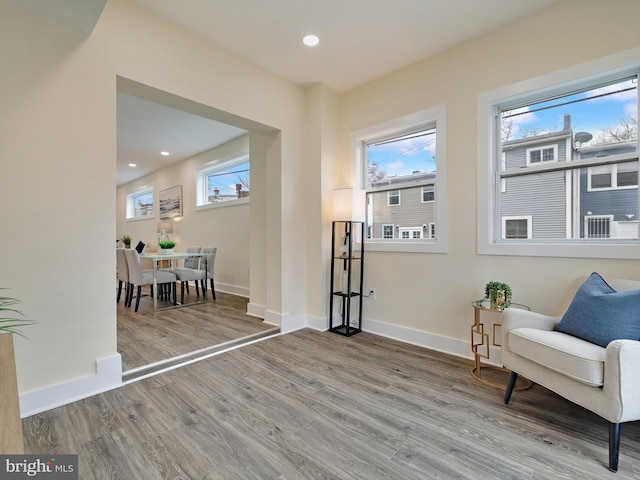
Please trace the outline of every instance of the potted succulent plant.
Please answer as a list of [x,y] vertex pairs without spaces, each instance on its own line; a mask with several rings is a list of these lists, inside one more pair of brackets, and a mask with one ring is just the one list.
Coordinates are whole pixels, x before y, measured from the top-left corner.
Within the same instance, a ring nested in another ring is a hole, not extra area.
[[173,249],[176,245],[176,242],[171,240],[162,240],[158,242],[158,247],[159,245],[158,252],[160,254],[164,254],[169,255],[173,254]]
[[123,236],[121,239],[125,246],[125,248],[130,248],[131,246],[131,236],[127,235],[123,235]]
[[485,298],[488,298],[490,302],[490,308],[502,310],[503,309],[508,308],[511,302],[512,294],[511,287],[507,284],[502,282],[493,281],[486,283],[485,290]]

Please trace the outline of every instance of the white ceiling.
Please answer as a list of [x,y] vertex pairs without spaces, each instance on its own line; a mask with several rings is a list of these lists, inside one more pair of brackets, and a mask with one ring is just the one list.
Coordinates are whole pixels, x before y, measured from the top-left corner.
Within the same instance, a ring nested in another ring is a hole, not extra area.
[[[247,132],[238,128],[120,92],[117,93],[117,185],[124,184],[174,163],[188,158],[222,144]],[[170,156],[161,156],[160,151],[168,151]],[[137,167],[130,167],[128,163],[134,163]]]
[[[133,0],[138,4],[208,39],[289,80],[304,85],[321,82],[339,91],[344,91],[463,42],[560,0],[325,0],[312,2],[304,0]],[[245,131],[119,92],[117,108],[118,134],[117,184],[121,185],[163,167],[219,145],[241,134]],[[309,32],[320,36],[320,45],[312,48],[302,45],[301,38]],[[160,157],[160,150],[171,151],[170,157]],[[128,163],[137,163],[137,168],[128,167]]]
[[[251,0],[133,0],[138,4],[215,42],[265,68],[295,82],[303,84],[321,82],[339,91],[343,91],[456,45],[549,5],[557,0]],[[320,44],[312,49],[303,45],[300,39],[309,32],[320,36]]]

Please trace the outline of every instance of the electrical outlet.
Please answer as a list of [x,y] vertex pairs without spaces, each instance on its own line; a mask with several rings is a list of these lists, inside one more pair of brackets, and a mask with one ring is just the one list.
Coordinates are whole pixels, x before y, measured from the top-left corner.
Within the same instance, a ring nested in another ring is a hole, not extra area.
[[375,288],[370,288],[369,291],[369,297],[372,299],[376,299],[377,297],[377,289]]

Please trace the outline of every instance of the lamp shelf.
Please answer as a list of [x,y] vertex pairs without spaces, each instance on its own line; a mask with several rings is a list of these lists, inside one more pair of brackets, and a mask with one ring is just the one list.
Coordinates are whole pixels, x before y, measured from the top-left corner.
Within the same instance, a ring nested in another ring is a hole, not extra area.
[[354,297],[362,295],[358,292],[351,292],[350,294],[341,292],[342,291],[336,291],[332,294],[336,296],[347,297]]
[[329,317],[329,330],[335,333],[350,336],[361,331],[363,295],[363,276],[364,254],[364,221],[332,221],[332,240],[330,284]]

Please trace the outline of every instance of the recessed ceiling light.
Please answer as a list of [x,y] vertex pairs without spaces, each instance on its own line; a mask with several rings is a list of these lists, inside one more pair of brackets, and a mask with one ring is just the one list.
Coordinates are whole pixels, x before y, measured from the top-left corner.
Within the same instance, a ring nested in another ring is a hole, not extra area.
[[163,151],[159,153],[163,156],[169,156],[170,154],[170,153],[166,151]]
[[311,35],[306,35],[303,39],[303,43],[308,46],[314,46],[318,45],[319,41],[319,37],[315,35],[309,34]]
[[129,165],[128,163],[129,167],[134,167],[138,166],[134,163],[129,163]]

